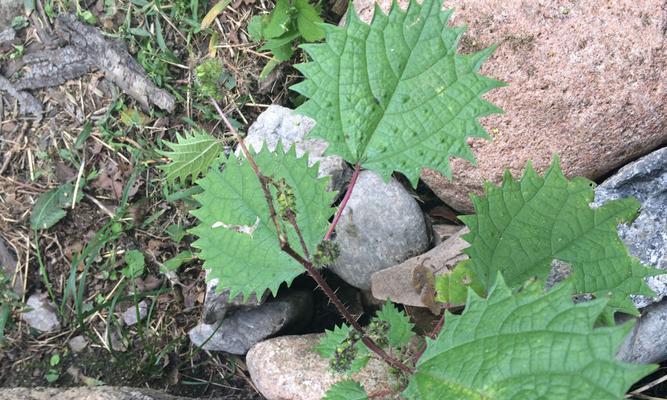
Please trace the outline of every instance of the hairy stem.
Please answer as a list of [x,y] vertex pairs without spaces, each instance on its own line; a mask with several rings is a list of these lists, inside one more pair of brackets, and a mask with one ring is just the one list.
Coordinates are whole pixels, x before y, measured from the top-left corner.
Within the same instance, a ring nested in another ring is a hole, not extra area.
[[[442,314],[436,325],[429,336],[433,341],[437,337],[444,325],[445,321],[446,309]],[[423,354],[426,349],[426,343],[424,342],[418,351],[414,354],[412,358],[415,365],[420,358]]]
[[338,223],[343,211],[344,210],[356,184],[360,171],[360,163],[355,163],[354,171],[349,184],[346,192],[340,204],[332,222],[323,240],[329,240]]
[[[345,306],[311,262],[296,252],[291,246],[280,228],[280,222],[273,203],[273,198],[269,189],[269,179],[262,174],[245,144],[244,140],[238,132],[231,124],[215,100],[211,97],[211,101],[220,117],[239,144],[243,153],[260,183],[279,239],[281,250],[298,262],[305,268],[307,272],[334,305],[342,316],[361,334],[363,343],[371,350],[391,366],[407,373],[413,373],[415,370],[389,355],[364,333],[363,328]],[[360,166],[357,162],[349,187],[327,235],[327,239],[333,231],[343,209],[349,198],[360,171]],[[300,230],[294,218],[290,218],[290,222],[294,228],[306,256],[308,256],[308,250]]]

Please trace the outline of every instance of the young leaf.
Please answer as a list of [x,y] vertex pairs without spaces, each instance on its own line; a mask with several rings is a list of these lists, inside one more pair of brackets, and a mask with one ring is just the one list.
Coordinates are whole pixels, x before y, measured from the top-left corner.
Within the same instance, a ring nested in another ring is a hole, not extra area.
[[191,251],[186,250],[165,261],[160,268],[161,272],[175,271],[182,265],[186,263],[191,261],[194,257]]
[[[68,182],[41,195],[34,204],[31,213],[30,220],[32,229],[47,229],[53,226],[67,214],[64,208],[70,207],[72,203],[72,196],[74,196],[74,185]],[[83,196],[83,192],[78,189],[76,202],[80,201]]]
[[327,391],[323,400],[368,400],[368,397],[363,387],[358,382],[351,380],[343,380],[331,386],[328,391]]
[[306,41],[311,42],[317,41],[323,39],[325,35],[324,30],[318,25],[324,22],[320,16],[316,8],[310,4],[308,0],[295,0],[294,7],[298,10],[297,19],[297,24],[298,30],[301,35]]
[[491,55],[493,48],[468,55],[457,54],[456,50],[464,29],[449,27],[447,23],[452,11],[441,11],[442,0],[424,0],[421,5],[413,0],[405,13],[395,3],[387,16],[377,9],[370,26],[362,22],[350,6],[345,27],[322,25],[326,33],[326,43],[301,45],[314,61],[296,66],[307,79],[291,88],[309,98],[297,111],[316,120],[317,124],[311,133],[329,142],[328,154],[337,154],[352,163],[360,162],[364,168],[378,172],[387,180],[394,170],[401,172],[416,186],[422,168],[432,168],[450,177],[449,157],[456,156],[475,162],[466,141],[468,137],[489,137],[476,119],[502,111],[481,98],[482,94],[503,84],[478,73],[480,66]]
[[144,256],[142,252],[137,250],[130,250],[125,253],[124,260],[127,266],[121,270],[122,274],[128,278],[136,278],[142,275],[144,271],[145,267],[145,260]]
[[460,305],[464,304],[467,298],[468,288],[470,288],[476,293],[481,296],[485,294],[485,289],[482,283],[470,269],[468,265],[470,260],[464,260],[456,265],[456,267],[449,273],[437,276],[435,283],[435,287],[437,294],[436,301],[450,305]]
[[[192,246],[201,249],[199,257],[204,260],[204,268],[209,269],[208,279],[219,278],[218,290],[231,289],[230,299],[242,292],[246,299],[256,292],[259,298],[269,288],[275,295],[282,281],[288,283],[304,271],[303,267],[280,249],[279,242],[260,183],[248,163],[231,156],[222,172],[213,169],[197,183],[204,191],[194,197],[202,206],[191,213],[199,219],[199,224],[190,231],[199,238]],[[296,201],[296,220],[308,249],[313,251],[326,232],[332,211],[330,205],[335,194],[326,191],[327,179],[317,179],[318,166],[307,167],[307,155],[297,159],[294,148],[285,153],[280,145],[274,153],[264,150],[255,156],[255,160],[262,173],[277,182],[284,179],[294,193]],[[290,224],[285,224],[282,228],[295,250],[301,253],[297,235]]]
[[269,21],[262,31],[265,38],[276,38],[282,35],[288,31],[291,20],[289,0],[277,0]]
[[[333,330],[326,330],[319,343],[312,349],[322,357],[331,360],[335,358],[337,353],[337,350],[342,342],[350,336],[350,332],[354,330],[352,327],[346,324],[342,324],[341,326],[335,326]],[[358,372],[366,365],[369,359],[369,350],[364,344],[359,341],[353,346],[356,350],[356,358],[351,362],[349,370],[347,372],[351,374]]]
[[574,294],[593,293],[597,298],[610,296],[609,307],[604,317],[609,321],[614,310],[637,315],[636,309],[628,297],[630,294],[653,295],[643,278],[664,272],[645,267],[631,255],[617,234],[616,224],[633,219],[640,205],[635,199],[616,200],[596,209],[589,206],[594,197],[593,183],[583,178],[565,179],[556,157],[543,178],[528,164],[522,179],[517,183],[507,171],[501,187],[487,184],[485,197],[472,196],[476,215],[460,217],[471,231],[462,237],[472,245],[463,251],[471,257],[468,265],[488,290],[494,282],[499,271],[510,287],[515,287],[534,276],[544,282],[549,273],[552,260],[556,259],[571,264]]
[[607,304],[605,298],[575,305],[570,300],[570,283],[559,286],[547,294],[536,294],[533,290],[515,296],[499,276],[486,299],[482,299],[471,291],[463,315],[447,314],[443,330],[435,340],[427,339],[427,348],[417,364],[415,376],[404,394],[407,399],[433,400],[447,399],[472,400],[486,399],[501,400],[589,400],[615,400],[623,398],[625,391],[635,382],[656,368],[652,365],[633,365],[615,361],[615,354],[632,328],[632,323],[594,329],[594,324]]
[[389,325],[389,330],[387,335],[388,343],[391,347],[398,348],[408,344],[411,339],[415,335],[412,330],[414,326],[410,321],[409,317],[399,310],[388,300],[377,313],[375,318],[387,322]]
[[177,133],[177,143],[165,142],[171,151],[158,151],[159,154],[169,158],[172,162],[158,167],[166,172],[166,178],[167,182],[173,185],[178,178],[183,183],[188,176],[192,176],[193,180],[206,173],[215,160],[221,153],[222,147],[218,140],[205,132],[197,130],[183,136]]

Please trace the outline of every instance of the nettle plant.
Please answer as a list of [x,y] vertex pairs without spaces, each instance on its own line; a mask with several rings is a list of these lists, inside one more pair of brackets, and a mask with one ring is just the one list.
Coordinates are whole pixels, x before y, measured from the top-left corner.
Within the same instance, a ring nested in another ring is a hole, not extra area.
[[[301,46],[313,60],[296,66],[307,78],[292,88],[309,99],[296,111],[317,121],[310,135],[328,141],[328,154],[340,156],[354,166],[354,174],[338,209],[331,208],[335,193],[327,192],[327,179],[317,178],[318,165],[308,167],[307,156],[297,157],[294,147],[251,153],[214,101],[218,112],[238,141],[242,154],[225,158],[218,140],[203,132],[178,137],[165,154],[174,161],[165,167],[169,181],[197,179],[199,208],[192,212],[200,222],[192,231],[209,279],[219,279],[219,288],[229,289],[231,298],[276,291],[304,272],[311,276],[349,323],[328,332],[314,351],[329,359],[332,370],[348,375],[362,368],[373,354],[388,363],[397,376],[395,394],[407,399],[620,399],[631,384],[655,369],[654,365],[632,365],[616,361],[614,356],[633,324],[614,325],[614,313],[639,314],[629,298],[630,294],[653,295],[643,278],[660,273],[631,257],[617,234],[616,224],[633,219],[640,205],[633,199],[615,200],[599,208],[590,208],[594,183],[582,178],[568,179],[562,174],[557,157],[542,176],[528,164],[520,181],[507,174],[499,187],[487,184],[484,196],[472,196],[476,215],[460,217],[471,231],[463,237],[471,244],[465,251],[469,257],[450,273],[435,278],[436,297],[443,305],[466,304],[460,316],[444,311],[434,331],[427,338],[416,338],[409,318],[389,301],[365,328],[358,323],[324,280],[319,270],[334,261],[338,250],[331,236],[362,168],[375,171],[386,179],[398,171],[416,186],[422,168],[429,167],[451,177],[449,157],[460,157],[475,163],[466,141],[470,137],[489,138],[477,119],[501,111],[480,96],[504,84],[479,73],[480,65],[491,55],[493,47],[471,54],[456,53],[464,28],[447,26],[451,11],[442,11],[440,0],[424,0],[420,5],[413,0],[405,12],[394,4],[388,15],[377,9],[369,26],[350,10],[345,27],[320,24],[326,35],[326,42]],[[366,394],[360,384],[347,378],[330,388],[326,399],[365,399],[379,394]],[[572,271],[568,278],[550,291],[544,287],[553,260],[565,261]],[[572,296],[584,294],[593,299],[575,304]]]

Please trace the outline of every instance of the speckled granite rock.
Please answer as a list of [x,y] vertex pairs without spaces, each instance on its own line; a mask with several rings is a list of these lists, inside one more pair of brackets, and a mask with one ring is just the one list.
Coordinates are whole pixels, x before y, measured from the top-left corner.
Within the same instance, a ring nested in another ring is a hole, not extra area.
[[[321,357],[312,350],[322,335],[316,334],[299,336],[287,336],[271,339],[257,344],[247,354],[246,363],[253,382],[259,391],[269,400],[318,400],[322,398],[329,387],[345,377],[344,375],[335,375],[330,371],[328,360]],[[380,392],[390,389],[395,384],[386,363],[372,356],[366,367],[356,374],[352,375],[352,379],[359,381],[364,387],[368,393]]]
[[[500,183],[505,167],[518,177],[529,159],[540,173],[547,168],[554,154],[558,154],[566,176],[583,176],[594,179],[667,142],[667,44],[665,6],[664,0],[597,0],[565,2],[559,0],[529,1],[483,0],[447,0],[445,6],[454,10],[452,25],[469,25],[469,30],[461,41],[462,52],[467,52],[498,44],[495,54],[482,66],[482,73],[509,83],[508,87],[492,91],[485,97],[504,110],[504,114],[487,117],[482,122],[493,137],[493,141],[472,140],[472,148],[478,163],[478,168],[461,159],[452,159],[453,180],[448,180],[434,171],[426,170],[421,177],[445,203],[462,212],[472,212],[469,192],[482,193],[484,180]],[[373,0],[353,0],[363,19],[369,20],[372,13]],[[384,10],[388,9],[391,0],[378,0]],[[408,0],[398,0],[404,6]]]
[[169,395],[155,390],[143,388],[115,387],[111,386],[101,386],[97,387],[54,388],[0,388],[0,398],[4,400],[187,400],[183,397]]
[[55,308],[48,298],[48,294],[38,292],[31,295],[26,302],[29,311],[23,312],[21,315],[21,319],[23,320],[31,327],[42,332],[49,332],[57,330],[61,327]]
[[[599,206],[611,200],[633,196],[641,203],[641,209],[636,219],[630,224],[622,224],[618,226],[619,235],[628,247],[631,254],[637,257],[647,265],[663,269],[667,273],[667,147],[653,152],[625,166],[612,176],[606,180],[596,188],[594,205]],[[654,299],[634,295],[633,300],[637,307],[643,307],[667,295],[667,274],[646,278],[649,286],[658,296]]]

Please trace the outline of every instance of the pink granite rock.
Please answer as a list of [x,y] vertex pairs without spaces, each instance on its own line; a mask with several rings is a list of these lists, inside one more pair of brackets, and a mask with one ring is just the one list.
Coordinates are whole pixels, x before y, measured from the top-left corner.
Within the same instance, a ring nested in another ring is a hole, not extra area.
[[[453,180],[449,181],[436,172],[426,169],[421,177],[447,204],[462,212],[472,211],[469,193],[481,193],[485,179],[499,184],[505,167],[518,177],[529,159],[540,173],[547,168],[554,154],[560,155],[563,171],[569,176],[584,176],[595,179],[667,142],[667,3],[663,0],[596,0],[569,2],[554,0],[528,1],[486,0],[447,0],[444,7],[454,9],[453,25],[468,25],[469,29],[461,42],[461,51],[468,52],[499,43],[499,48],[482,69],[482,73],[507,82],[509,87],[492,91],[485,97],[505,110],[505,114],[486,118],[482,122],[493,137],[493,141],[473,140],[471,144],[478,163],[477,169],[462,159],[452,159]],[[355,0],[353,5],[368,22],[373,14],[373,0]],[[391,0],[378,0],[384,10],[388,10]]]

